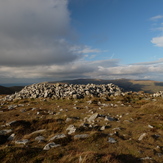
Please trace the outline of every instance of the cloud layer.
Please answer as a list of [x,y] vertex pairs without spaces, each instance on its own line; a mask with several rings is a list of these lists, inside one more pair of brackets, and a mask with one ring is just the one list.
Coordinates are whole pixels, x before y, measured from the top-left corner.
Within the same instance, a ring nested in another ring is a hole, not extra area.
[[70,28],[70,16],[69,12],[67,8],[67,0],[27,0],[6,0],[0,2],[0,38],[1,36],[0,43],[1,54],[0,65],[16,66],[38,65],[57,64],[61,64],[71,62],[79,58],[81,56],[76,54],[70,49],[71,45],[64,39],[67,37],[67,39],[71,31]]
[[146,62],[138,63],[127,65],[121,65],[119,60],[114,59],[110,60],[88,61],[79,60],[70,64],[61,65],[57,65],[35,66],[31,67],[25,66],[20,68],[18,67],[1,67],[0,75],[1,77],[1,82],[10,78],[15,80],[15,78],[19,79],[23,78],[28,81],[36,79],[39,81],[51,81],[67,79],[82,78],[90,78],[111,79],[125,78],[140,79],[144,79],[163,80],[163,78],[161,74],[163,73],[163,58],[161,59],[156,61],[150,62]]
[[[72,31],[70,24],[71,19],[67,4],[68,6],[68,0],[5,0],[0,2],[0,68],[0,83],[8,82],[6,83],[18,82],[43,81],[47,80],[50,81],[77,78],[90,78],[113,79],[119,78],[148,79],[158,79],[163,80],[158,74],[163,73],[163,59],[152,62],[148,62],[125,65],[120,64],[120,60],[115,59],[92,61],[85,60],[86,55],[91,53],[93,58],[97,52],[98,53],[104,52],[99,49],[94,49],[86,45],[77,45],[73,43],[71,39]],[[157,46],[163,47],[163,36],[154,38],[150,41]],[[159,15],[152,18],[151,20],[160,20],[163,16]]]

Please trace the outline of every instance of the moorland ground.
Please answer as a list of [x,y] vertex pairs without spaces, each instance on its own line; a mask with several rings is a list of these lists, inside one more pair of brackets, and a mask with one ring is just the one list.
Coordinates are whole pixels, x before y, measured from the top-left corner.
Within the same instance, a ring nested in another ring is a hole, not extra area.
[[[83,99],[65,99],[37,98],[8,101],[1,101],[0,114],[0,159],[2,163],[22,163],[26,162],[33,163],[37,163],[41,162],[46,163],[56,162],[61,163],[86,163],[90,162],[95,163],[111,162],[115,163],[146,162],[156,162],[161,163],[163,159],[163,101],[162,97],[153,98],[150,94],[140,93],[131,93],[133,94],[122,96],[112,96],[105,98],[86,97]],[[1,99],[4,97],[2,94]]]

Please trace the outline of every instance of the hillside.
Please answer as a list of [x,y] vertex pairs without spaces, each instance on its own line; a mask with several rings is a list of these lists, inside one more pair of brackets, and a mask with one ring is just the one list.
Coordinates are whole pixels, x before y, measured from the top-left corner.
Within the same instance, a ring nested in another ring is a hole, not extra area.
[[162,163],[163,157],[163,102],[162,97],[155,97],[150,94],[141,92],[123,92],[120,88],[113,84],[99,85],[92,84],[84,85],[78,85],[58,84],[54,85],[44,83],[40,84],[35,84],[24,88],[19,92],[13,95],[5,96],[1,94],[0,99],[0,159],[2,163],[48,163],[52,162],[63,163],[134,163]]
[[105,84],[112,83],[119,86],[119,87],[124,89],[126,91],[133,91],[137,92],[139,91],[143,91],[147,93],[154,93],[158,91],[163,91],[163,82],[154,81],[150,80],[135,80],[125,79],[109,80],[93,79],[77,79],[75,80],[66,80],[62,81],[50,82],[51,83],[61,83],[78,84],[86,84],[90,83],[97,84]]
[[7,94],[5,95],[10,94],[12,94],[16,92],[19,92],[22,88],[23,90],[23,86],[18,86],[8,87],[0,86],[0,94]]

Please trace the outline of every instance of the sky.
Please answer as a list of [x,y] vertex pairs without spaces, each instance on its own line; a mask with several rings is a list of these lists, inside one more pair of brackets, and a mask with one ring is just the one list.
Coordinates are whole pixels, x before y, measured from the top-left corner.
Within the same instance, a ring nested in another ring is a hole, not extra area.
[[122,78],[138,80],[150,80],[163,81],[163,0],[45,0],[0,0],[0,83],[34,83],[46,81],[55,81],[71,79],[87,78],[100,79],[118,79]]

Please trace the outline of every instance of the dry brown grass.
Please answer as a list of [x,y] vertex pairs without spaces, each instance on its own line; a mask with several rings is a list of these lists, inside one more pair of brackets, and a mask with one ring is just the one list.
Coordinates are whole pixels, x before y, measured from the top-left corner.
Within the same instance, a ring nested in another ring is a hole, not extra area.
[[[15,133],[15,137],[13,141],[7,141],[6,139],[11,133],[3,137],[4,142],[1,135],[0,156],[1,163],[22,163],[26,162],[33,163],[49,163],[53,162],[62,163],[86,163],[90,162],[95,163],[103,163],[107,162],[111,163],[150,162],[156,162],[161,163],[163,159],[163,99],[158,98],[154,102],[151,97],[148,101],[140,95],[127,95],[124,97],[112,97],[105,99],[94,98],[92,99],[89,98],[77,100],[69,100],[65,99],[59,100],[45,99],[34,99],[18,100],[11,102],[5,102],[5,104],[1,106],[0,111],[4,111],[0,113],[0,130],[8,129],[12,129],[12,133]],[[85,128],[81,127],[85,117],[88,117],[94,113],[98,113],[105,116],[108,115],[117,118],[118,121],[105,121],[103,117],[98,117],[93,124],[97,126],[92,128],[89,127]],[[54,142],[61,145],[60,147],[54,148],[44,152],[43,148],[49,141],[49,139],[56,135],[61,133],[67,135],[65,139],[54,140]],[[77,128],[76,132],[72,135],[68,135],[66,129],[70,124],[74,124]],[[74,140],[73,137],[76,134],[84,134],[82,133],[91,135],[85,139]],[[15,145],[14,140],[29,139],[29,143],[26,145]],[[36,136],[44,136],[45,140],[39,143],[35,139]],[[20,106],[8,111],[8,105],[18,105],[22,104],[25,106]],[[117,143],[112,144],[108,142],[108,137],[114,138],[117,142]],[[45,129],[45,132],[31,134],[33,131]],[[5,124],[12,121],[18,121],[9,126],[4,127]],[[147,134],[140,142],[138,139],[143,133]],[[153,158],[150,160],[140,160],[140,158],[145,158],[147,157]],[[101,131],[100,129],[102,126],[106,126],[105,130]],[[93,100],[91,104],[87,104],[89,100]],[[65,121],[69,118],[68,122]]]

